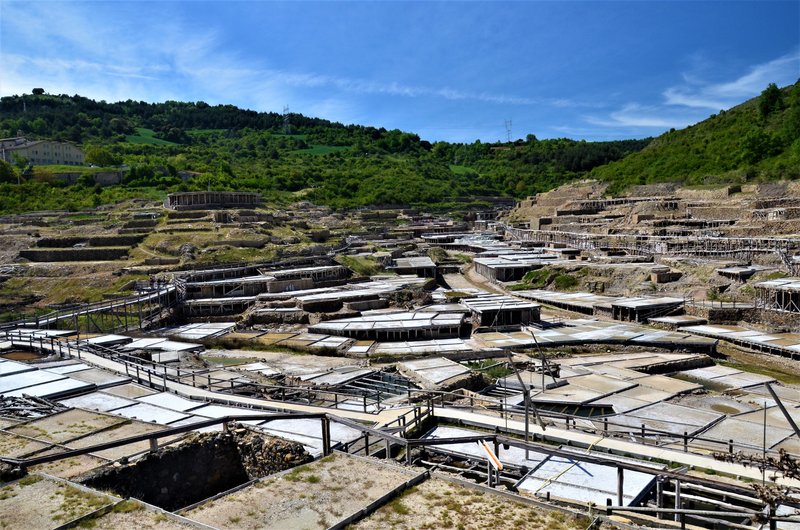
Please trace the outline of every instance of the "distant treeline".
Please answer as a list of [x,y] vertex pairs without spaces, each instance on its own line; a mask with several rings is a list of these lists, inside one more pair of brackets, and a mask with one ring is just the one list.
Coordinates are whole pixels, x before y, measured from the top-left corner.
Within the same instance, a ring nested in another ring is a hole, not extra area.
[[713,114],[706,120],[681,130],[671,130],[655,139],[647,148],[630,156],[591,171],[592,175],[610,181],[610,191],[620,191],[631,185],[679,181],[689,185],[710,185],[784,179],[800,179],[800,81],[781,90],[774,83],[765,88],[761,95],[730,109]]
[[[600,142],[560,139],[538,140],[533,134],[511,143],[431,143],[412,133],[358,125],[346,125],[306,116],[244,110],[231,105],[177,102],[151,103],[129,100],[110,104],[79,96],[51,95],[40,92],[0,98],[0,136],[9,137],[21,132],[28,137],[72,141],[83,145],[88,161],[102,166],[124,164],[130,168],[122,189],[152,188],[162,192],[207,189],[260,191],[270,200],[308,199],[339,208],[378,204],[401,204],[440,207],[489,196],[523,197],[582,177],[595,168],[642,150],[652,139]],[[17,211],[31,208],[36,201],[28,197],[17,197],[23,190],[14,188],[18,177],[0,169],[0,182],[6,182],[0,198],[0,211]],[[91,203],[130,195],[126,192],[98,190]],[[28,168],[23,179],[37,179],[37,168]],[[15,172],[25,171],[24,161],[18,161]],[[201,173],[185,181],[186,172]]]

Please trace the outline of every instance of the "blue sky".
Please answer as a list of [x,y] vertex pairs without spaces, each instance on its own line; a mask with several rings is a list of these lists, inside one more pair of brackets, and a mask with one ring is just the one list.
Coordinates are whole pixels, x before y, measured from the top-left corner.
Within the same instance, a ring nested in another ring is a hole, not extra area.
[[35,86],[52,93],[78,94],[108,101],[131,99],[150,101],[173,100],[231,104],[261,111],[281,111],[286,104],[291,111],[338,121],[413,131],[430,140],[493,141],[506,139],[505,120],[512,120],[512,138],[523,138],[531,132],[541,138],[564,137],[592,140],[644,137],[687,126],[760,93],[770,81],[782,86],[800,79],[800,1],[678,1],[356,2],[210,2],[68,2],[0,0],[0,95],[28,93]]

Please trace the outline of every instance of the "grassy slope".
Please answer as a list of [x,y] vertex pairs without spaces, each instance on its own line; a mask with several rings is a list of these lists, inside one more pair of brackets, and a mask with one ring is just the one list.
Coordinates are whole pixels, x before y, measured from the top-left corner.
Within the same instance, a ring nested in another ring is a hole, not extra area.
[[140,128],[136,128],[136,134],[128,136],[126,139],[129,143],[137,144],[156,145],[177,145],[175,143],[155,137],[155,131],[149,129],[138,127]]
[[[612,182],[612,190],[617,191],[630,184],[646,184],[671,181],[682,181],[689,185],[735,182],[750,180],[791,179],[800,178],[800,145],[796,138],[787,138],[784,130],[786,122],[793,107],[788,106],[791,100],[795,107],[799,104],[796,95],[800,90],[800,83],[783,89],[786,108],[772,114],[765,120],[759,114],[758,97],[682,130],[668,132],[657,138],[641,152],[632,154],[623,159],[595,169],[590,175]],[[781,139],[783,143],[776,155],[767,157],[754,163],[747,161],[743,155],[743,146],[747,135],[762,132]]]

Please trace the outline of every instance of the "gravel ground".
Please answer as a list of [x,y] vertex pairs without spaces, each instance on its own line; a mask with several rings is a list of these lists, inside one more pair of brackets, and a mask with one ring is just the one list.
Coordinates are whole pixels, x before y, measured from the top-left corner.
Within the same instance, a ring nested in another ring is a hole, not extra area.
[[273,478],[268,478],[246,488],[182,514],[190,519],[221,528],[234,527],[238,529],[290,529],[294,530],[326,528],[347,516],[365,507],[374,500],[413,477],[415,473],[399,466],[383,465],[343,455],[338,454],[297,468],[286,474]]
[[140,530],[187,530],[197,528],[189,524],[181,522],[165,514],[147,510],[140,504],[134,501],[125,501],[119,505],[112,511],[102,516],[92,520],[88,526],[97,530],[135,529]]
[[28,476],[14,483],[0,488],[0,528],[33,530],[55,528],[98,509],[113,502],[110,498],[98,493],[88,493],[74,487],[33,476]]
[[504,497],[453,484],[446,481],[434,478],[412,488],[365,519],[353,526],[353,530],[380,530],[391,529],[406,530],[451,528],[462,529],[549,529],[553,530],[579,528],[586,528],[590,522],[588,518],[579,520],[557,511],[551,511],[519,502],[510,501]]

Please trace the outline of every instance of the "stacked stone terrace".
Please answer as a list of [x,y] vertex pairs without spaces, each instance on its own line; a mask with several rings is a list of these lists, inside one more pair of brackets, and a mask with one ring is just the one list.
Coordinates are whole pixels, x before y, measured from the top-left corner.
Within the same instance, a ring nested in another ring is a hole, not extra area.
[[707,190],[686,189],[675,186],[643,186],[635,188],[625,197],[609,198],[603,196],[604,186],[594,182],[586,182],[535,196],[519,203],[509,216],[509,221],[527,223],[531,229],[604,234],[629,233],[658,236],[681,235],[724,235],[732,237],[755,235],[755,229],[761,235],[776,235],[796,231],[796,220],[800,215],[800,208],[796,206],[800,191],[800,185],[793,183],[765,185],[728,186]]

